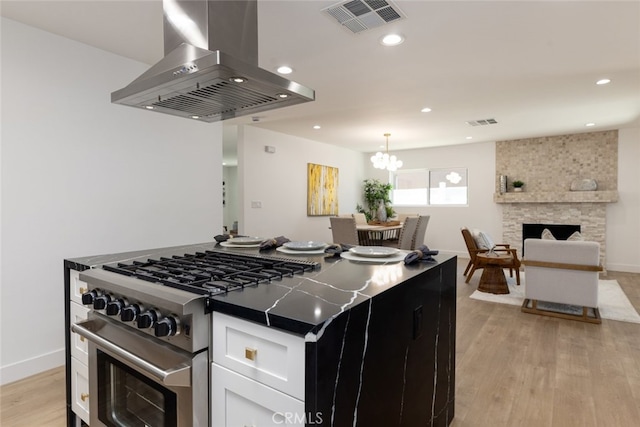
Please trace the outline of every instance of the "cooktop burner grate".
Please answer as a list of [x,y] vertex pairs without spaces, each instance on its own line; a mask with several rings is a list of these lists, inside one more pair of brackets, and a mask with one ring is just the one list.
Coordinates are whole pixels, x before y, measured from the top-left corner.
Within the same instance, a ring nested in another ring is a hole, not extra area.
[[264,283],[269,283],[273,280],[280,280],[285,277],[291,277],[319,268],[320,263],[303,260],[297,260],[255,255],[244,255],[219,251],[207,251],[168,258],[149,259],[145,262],[137,261],[102,266],[105,270],[151,282],[199,294],[212,296]]

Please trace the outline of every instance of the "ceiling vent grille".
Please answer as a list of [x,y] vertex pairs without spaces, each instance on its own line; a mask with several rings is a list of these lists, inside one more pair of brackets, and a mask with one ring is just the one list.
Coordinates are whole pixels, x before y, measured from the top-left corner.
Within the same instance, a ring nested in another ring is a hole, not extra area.
[[325,12],[332,17],[341,25],[355,34],[368,29],[378,27],[391,22],[404,18],[399,8],[389,0],[351,0],[328,7],[322,11]]
[[484,119],[472,121],[466,121],[466,125],[467,124],[471,126],[479,126],[495,124],[499,123],[495,120],[496,119],[491,118],[489,119]]

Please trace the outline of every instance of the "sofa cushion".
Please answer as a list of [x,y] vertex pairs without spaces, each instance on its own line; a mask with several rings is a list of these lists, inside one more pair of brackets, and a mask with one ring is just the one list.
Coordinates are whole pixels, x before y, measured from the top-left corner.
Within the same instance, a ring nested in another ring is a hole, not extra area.
[[555,236],[553,236],[553,235],[549,229],[545,228],[542,233],[541,235],[541,239],[546,240],[556,240]]
[[567,241],[584,241],[584,237],[582,236],[580,232],[576,231],[567,238]]

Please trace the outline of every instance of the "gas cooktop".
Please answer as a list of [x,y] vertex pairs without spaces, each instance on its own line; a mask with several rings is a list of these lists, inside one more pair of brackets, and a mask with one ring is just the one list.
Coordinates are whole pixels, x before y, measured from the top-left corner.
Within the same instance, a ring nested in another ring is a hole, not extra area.
[[316,262],[257,255],[250,255],[212,250],[168,258],[150,259],[144,262],[136,261],[102,266],[104,270],[171,287],[198,294],[211,296],[223,294],[250,286],[256,286],[262,283],[267,283],[318,269],[320,264]]

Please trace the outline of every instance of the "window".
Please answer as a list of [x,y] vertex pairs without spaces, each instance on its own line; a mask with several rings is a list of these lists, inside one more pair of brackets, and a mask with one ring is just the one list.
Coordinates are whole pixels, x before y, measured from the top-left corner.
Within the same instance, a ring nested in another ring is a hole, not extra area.
[[409,170],[397,171],[390,174],[390,179],[393,185],[392,198],[393,204],[397,206],[461,205],[467,205],[467,168],[447,168],[445,169],[417,170]]

